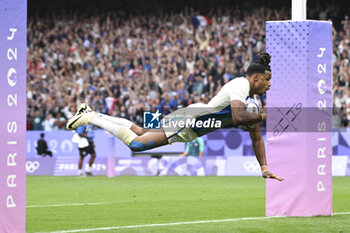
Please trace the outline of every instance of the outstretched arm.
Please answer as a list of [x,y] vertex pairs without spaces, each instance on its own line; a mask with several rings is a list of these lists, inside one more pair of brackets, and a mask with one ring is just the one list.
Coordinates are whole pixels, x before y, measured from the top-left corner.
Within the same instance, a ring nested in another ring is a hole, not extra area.
[[266,114],[263,112],[259,114],[255,114],[247,112],[245,103],[242,102],[238,100],[232,100],[230,104],[231,105],[232,119],[234,124],[239,125],[245,125],[257,123],[265,120],[266,118]]
[[282,180],[284,179],[272,173],[268,170],[265,151],[265,146],[263,138],[261,134],[259,125],[257,124],[255,128],[250,130],[249,132],[252,143],[253,149],[257,159],[260,165],[262,173],[263,178],[269,178],[276,179],[280,181],[284,181]]

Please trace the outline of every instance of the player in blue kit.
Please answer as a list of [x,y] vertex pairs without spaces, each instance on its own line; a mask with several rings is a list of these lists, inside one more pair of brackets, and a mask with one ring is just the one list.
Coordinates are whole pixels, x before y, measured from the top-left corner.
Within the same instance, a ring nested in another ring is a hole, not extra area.
[[[165,116],[162,120],[162,127],[158,129],[145,130],[126,119],[113,117],[92,111],[90,107],[85,104],[81,104],[78,108],[77,114],[68,121],[66,128],[68,130],[72,130],[80,126],[90,124],[95,125],[109,132],[124,142],[132,151],[142,151],[169,144],[176,142],[189,142],[196,138],[222,127],[234,124],[239,125],[252,125],[266,120],[266,113],[253,114],[246,111],[246,100],[251,96],[264,94],[270,88],[271,70],[269,65],[271,56],[267,53],[261,53],[259,56],[259,61],[251,64],[248,68],[245,77],[236,78],[225,84],[221,89],[216,96],[211,99],[208,104],[193,104]],[[261,167],[263,178],[273,178],[281,181],[284,180],[268,171],[264,143],[258,123],[249,132],[256,157]]]
[[204,140],[200,137],[198,137],[192,141],[188,142],[186,142],[185,151],[184,153],[180,154],[180,156],[187,156],[202,157],[204,153]]
[[86,167],[86,175],[88,176],[92,176],[92,166],[96,158],[95,145],[93,141],[94,135],[93,130],[87,130],[88,126],[84,125],[85,126],[81,126],[76,129],[76,132],[79,136],[87,139],[87,145],[82,147],[78,146],[80,158],[78,164],[78,175],[83,175],[82,170],[83,161],[85,157],[89,154],[90,154],[90,158],[88,163],[88,167]]

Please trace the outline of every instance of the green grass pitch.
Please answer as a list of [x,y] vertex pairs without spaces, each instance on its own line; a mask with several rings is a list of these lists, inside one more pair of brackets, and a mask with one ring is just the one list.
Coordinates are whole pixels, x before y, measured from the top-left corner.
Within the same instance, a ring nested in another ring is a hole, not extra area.
[[[263,178],[257,177],[131,177],[124,176],[112,178],[102,177],[32,177],[27,177],[27,203],[26,232],[51,232],[102,228],[107,226],[107,230],[97,229],[88,232],[210,232],[277,232],[288,232],[343,233],[350,232],[350,177],[333,177],[333,201],[334,213],[347,212],[349,214],[338,214],[331,217],[314,217],[310,218],[296,217],[242,220],[243,217],[265,217],[265,182]],[[109,229],[109,227],[174,223],[179,222],[191,222],[203,220],[219,220],[221,219],[238,219],[237,221],[219,222],[209,222],[190,224],[151,226],[141,226],[134,228]],[[89,205],[80,203],[96,203]]]

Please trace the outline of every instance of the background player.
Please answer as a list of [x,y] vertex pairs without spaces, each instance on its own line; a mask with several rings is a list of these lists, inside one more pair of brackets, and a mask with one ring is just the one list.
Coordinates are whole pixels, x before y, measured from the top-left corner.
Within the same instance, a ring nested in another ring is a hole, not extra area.
[[92,176],[92,166],[94,162],[96,157],[95,146],[93,141],[94,135],[94,131],[92,130],[87,130],[88,126],[84,125],[85,126],[81,126],[76,129],[76,133],[82,138],[87,140],[87,144],[82,146],[81,147],[78,142],[78,146],[80,158],[78,164],[78,175],[82,176],[83,175],[82,168],[83,162],[85,157],[89,154],[91,155],[88,163],[88,167],[86,169],[86,175],[88,176]]
[[180,154],[180,156],[189,156],[202,157],[204,153],[204,141],[201,137],[197,137],[197,138],[189,142],[186,142],[185,151],[184,153]]

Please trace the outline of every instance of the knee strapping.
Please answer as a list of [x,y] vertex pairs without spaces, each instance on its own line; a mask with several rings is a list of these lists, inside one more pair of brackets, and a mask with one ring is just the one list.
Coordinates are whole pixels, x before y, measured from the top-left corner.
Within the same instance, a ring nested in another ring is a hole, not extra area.
[[140,142],[134,141],[133,141],[129,144],[129,148],[133,151],[140,151],[147,150],[153,148],[154,144],[152,141],[148,141],[148,143],[146,144]]

